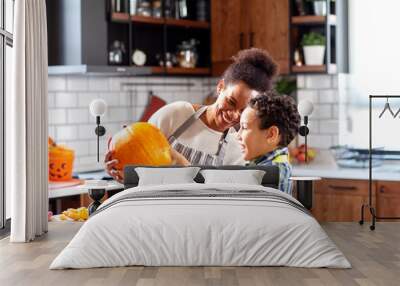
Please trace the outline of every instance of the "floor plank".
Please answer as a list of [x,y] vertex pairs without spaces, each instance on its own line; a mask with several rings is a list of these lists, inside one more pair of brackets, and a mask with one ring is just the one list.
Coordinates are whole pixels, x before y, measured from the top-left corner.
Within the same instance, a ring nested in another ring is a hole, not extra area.
[[226,285],[231,286],[298,285],[311,286],[328,285],[383,286],[399,285],[398,281],[400,270],[400,222],[380,222],[374,232],[369,230],[368,225],[360,226],[355,223],[326,223],[322,225],[330,237],[344,253],[352,264],[353,269],[315,269],[280,267],[128,267],[76,270],[65,270],[49,271],[48,267],[57,254],[61,251],[81,227],[81,223],[49,223],[49,233],[31,243],[26,244],[10,243],[8,238],[0,240],[0,285],[4,286],[31,285],[55,285],[59,286],[66,285],[125,285],[148,286],[179,286],[183,285],[206,286]]

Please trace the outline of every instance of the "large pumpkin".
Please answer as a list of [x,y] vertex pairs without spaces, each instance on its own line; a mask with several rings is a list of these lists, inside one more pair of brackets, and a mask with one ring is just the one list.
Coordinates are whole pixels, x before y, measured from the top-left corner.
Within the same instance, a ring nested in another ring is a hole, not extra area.
[[168,141],[160,130],[152,124],[144,122],[138,122],[126,127],[112,137],[112,147],[115,151],[114,156],[113,157],[118,160],[118,164],[114,167],[119,170],[122,170],[125,165],[147,165],[152,166],[171,165],[172,163],[170,152],[170,147]]

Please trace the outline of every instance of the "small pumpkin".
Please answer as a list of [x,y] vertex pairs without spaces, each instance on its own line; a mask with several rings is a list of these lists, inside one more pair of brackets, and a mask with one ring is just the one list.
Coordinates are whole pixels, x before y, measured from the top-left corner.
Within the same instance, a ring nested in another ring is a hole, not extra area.
[[118,160],[118,164],[114,167],[119,170],[123,170],[124,165],[145,165],[152,166],[171,165],[172,161],[170,151],[170,147],[168,141],[161,131],[158,128],[151,124],[146,122],[138,122],[126,127],[113,136],[111,143],[112,147],[115,151],[114,158]]

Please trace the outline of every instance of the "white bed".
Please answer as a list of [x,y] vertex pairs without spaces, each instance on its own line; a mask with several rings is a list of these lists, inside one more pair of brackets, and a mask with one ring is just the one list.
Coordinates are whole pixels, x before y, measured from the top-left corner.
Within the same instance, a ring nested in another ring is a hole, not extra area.
[[327,235],[315,219],[294,198],[275,189],[261,186],[233,184],[205,184],[192,183],[188,184],[141,186],[128,189],[110,198],[100,206],[96,214],[87,221],[68,245],[51,264],[50,269],[107,267],[135,265],[158,266],[276,266],[350,268],[350,263]]

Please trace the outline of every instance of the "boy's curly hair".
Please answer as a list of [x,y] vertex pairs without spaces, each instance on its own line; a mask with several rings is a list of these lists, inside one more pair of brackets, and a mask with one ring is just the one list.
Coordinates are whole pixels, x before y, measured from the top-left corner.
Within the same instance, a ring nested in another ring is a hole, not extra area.
[[264,50],[256,48],[252,48],[240,51],[237,55],[233,57],[233,63],[224,71],[223,78],[226,84],[236,83],[242,81],[247,84],[250,88],[259,92],[265,92],[271,89],[272,87],[273,80],[278,71],[278,67],[276,63],[268,53]]
[[261,94],[251,99],[249,105],[256,110],[257,115],[260,120],[260,129],[266,129],[272,126],[277,126],[279,129],[281,137],[279,144],[281,146],[287,146],[294,138],[298,133],[301,121],[300,114],[299,114],[295,100],[291,97],[286,95],[279,95],[273,91]]

